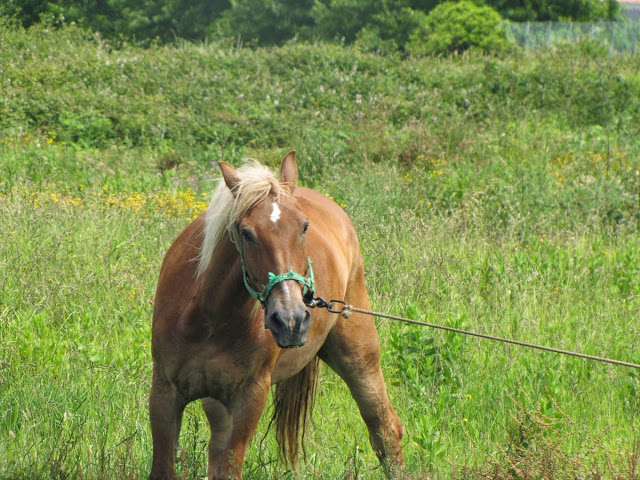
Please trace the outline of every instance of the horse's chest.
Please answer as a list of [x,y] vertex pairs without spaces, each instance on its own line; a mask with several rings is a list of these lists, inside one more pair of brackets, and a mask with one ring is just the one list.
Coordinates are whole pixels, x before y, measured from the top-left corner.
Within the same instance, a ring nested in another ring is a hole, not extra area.
[[179,392],[185,399],[192,400],[207,397],[212,397],[225,403],[244,385],[248,382],[252,382],[266,374],[265,364],[269,363],[268,359],[254,353],[238,351],[229,351],[221,348],[209,347],[203,347],[199,351],[184,359],[174,373],[174,383]]

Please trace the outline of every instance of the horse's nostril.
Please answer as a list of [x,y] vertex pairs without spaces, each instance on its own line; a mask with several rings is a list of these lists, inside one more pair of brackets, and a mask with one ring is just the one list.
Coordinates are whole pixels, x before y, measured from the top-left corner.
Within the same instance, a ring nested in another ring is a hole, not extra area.
[[270,316],[270,324],[272,329],[283,331],[294,331],[296,323],[294,317],[290,315],[283,314],[278,311],[274,311]]
[[272,327],[284,327],[285,322],[284,322],[282,318],[278,312],[273,312],[270,316],[270,323]]

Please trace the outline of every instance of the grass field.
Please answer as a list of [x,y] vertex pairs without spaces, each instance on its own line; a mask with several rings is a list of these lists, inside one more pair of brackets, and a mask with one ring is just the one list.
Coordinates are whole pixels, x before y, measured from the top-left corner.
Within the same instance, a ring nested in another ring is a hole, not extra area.
[[[612,57],[590,44],[495,58],[470,54],[449,59],[382,57],[345,47],[297,45],[254,51],[211,45],[115,49],[78,28],[18,30],[0,27],[0,221],[0,478],[143,478],[150,468],[151,444],[146,408],[151,376],[150,322],[155,285],[163,255],[177,234],[205,208],[221,159],[237,164],[247,155],[275,166],[286,150],[298,149],[301,182],[331,196],[349,213],[360,234],[373,309],[458,328],[640,363],[640,57]],[[394,405],[405,424],[406,477],[410,479],[437,478],[640,478],[640,376],[635,370],[538,352],[387,321],[377,321],[383,348],[383,369]],[[341,380],[324,367],[305,458],[296,474],[277,461],[277,449],[266,416],[245,462],[245,478],[382,478],[357,409]],[[205,477],[208,428],[197,403],[185,411],[178,471],[185,478]]]

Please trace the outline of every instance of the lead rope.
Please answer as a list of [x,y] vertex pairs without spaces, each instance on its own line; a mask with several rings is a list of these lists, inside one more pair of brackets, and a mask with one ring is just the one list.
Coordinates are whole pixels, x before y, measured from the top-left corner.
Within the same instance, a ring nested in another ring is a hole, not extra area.
[[446,331],[501,342],[544,351],[596,361],[621,366],[640,369],[640,365],[633,363],[575,352],[509,339],[464,330],[410,319],[398,316],[366,310],[354,307],[341,300],[334,300],[326,301],[321,297],[317,297],[307,304],[310,308],[326,308],[329,312],[339,314],[348,319],[351,317],[352,312],[398,321],[410,324],[418,325]]

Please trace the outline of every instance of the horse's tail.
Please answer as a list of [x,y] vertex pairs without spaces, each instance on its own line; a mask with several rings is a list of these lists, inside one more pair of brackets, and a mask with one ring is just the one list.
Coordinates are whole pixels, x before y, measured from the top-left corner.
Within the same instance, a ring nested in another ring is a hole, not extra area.
[[304,436],[311,416],[318,379],[319,367],[319,359],[316,357],[296,375],[277,384],[275,388],[274,399],[274,412],[272,422],[275,422],[276,430],[276,437],[282,456],[294,467],[296,466],[300,445],[304,453]]

